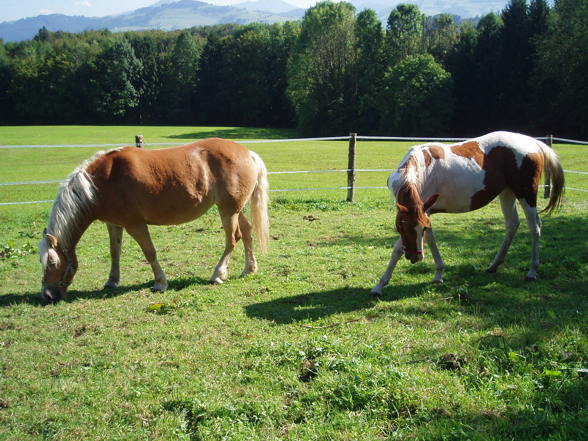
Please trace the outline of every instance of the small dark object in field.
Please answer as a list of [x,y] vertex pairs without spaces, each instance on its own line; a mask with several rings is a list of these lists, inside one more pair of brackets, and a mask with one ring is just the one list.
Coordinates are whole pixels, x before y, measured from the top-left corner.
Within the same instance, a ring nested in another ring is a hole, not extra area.
[[454,354],[445,354],[438,359],[437,363],[440,368],[447,370],[459,370],[467,364],[467,359],[464,357],[458,357]]

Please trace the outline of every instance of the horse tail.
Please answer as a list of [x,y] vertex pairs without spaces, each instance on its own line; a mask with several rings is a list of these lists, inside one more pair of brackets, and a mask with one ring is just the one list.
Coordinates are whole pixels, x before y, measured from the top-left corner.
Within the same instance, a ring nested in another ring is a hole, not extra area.
[[550,198],[548,204],[541,212],[544,212],[548,215],[560,208],[563,198],[565,187],[565,181],[563,169],[556,153],[548,146],[542,142],[538,141],[539,146],[544,156],[546,179],[546,185],[550,185]]
[[257,168],[257,182],[251,198],[251,205],[250,209],[251,213],[253,228],[257,237],[261,251],[266,251],[269,243],[269,218],[268,214],[269,196],[269,185],[267,175],[267,169],[261,157],[256,152],[251,152],[252,158]]

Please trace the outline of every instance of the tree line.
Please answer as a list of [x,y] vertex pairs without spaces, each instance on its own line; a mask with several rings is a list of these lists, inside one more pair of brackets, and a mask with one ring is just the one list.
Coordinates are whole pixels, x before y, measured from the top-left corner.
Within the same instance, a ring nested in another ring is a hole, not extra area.
[[588,90],[584,76],[588,69],[588,2],[573,0],[556,0],[551,7],[546,0],[510,0],[500,14],[490,13],[476,20],[458,21],[448,14],[426,17],[415,4],[399,4],[383,25],[372,10],[357,11],[350,3],[324,1],[307,10],[302,20],[277,24],[221,25],[170,32],[154,31],[115,33],[107,31],[89,31],[77,34],[40,30],[33,40],[15,43],[0,42],[0,122],[4,124],[169,124],[297,127],[301,135],[339,135],[353,131],[363,134],[436,136],[445,135],[471,136],[498,129],[586,138],[588,134]]

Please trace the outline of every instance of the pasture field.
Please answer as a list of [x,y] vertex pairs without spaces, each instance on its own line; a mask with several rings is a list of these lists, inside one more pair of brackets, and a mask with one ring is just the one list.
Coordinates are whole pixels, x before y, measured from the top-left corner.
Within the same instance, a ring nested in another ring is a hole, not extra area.
[[[390,199],[386,189],[357,189],[355,203],[344,202],[346,191],[271,192],[271,245],[267,254],[258,254],[259,274],[239,279],[244,260],[240,243],[233,256],[230,279],[220,287],[206,284],[224,246],[220,222],[215,209],[193,223],[150,229],[170,286],[166,293],[151,292],[152,274],[136,243],[125,234],[121,262],[121,288],[102,290],[109,268],[108,236],[104,225],[93,223],[78,245],[79,271],[64,302],[43,307],[38,300],[41,274],[36,247],[47,221],[51,203],[0,207],[0,440],[468,440],[582,440],[588,431],[588,193],[568,190],[562,210],[544,219],[538,282],[524,282],[530,258],[530,241],[524,219],[505,262],[496,274],[485,273],[504,236],[499,203],[464,215],[435,215],[432,220],[446,267],[443,284],[432,285],[433,263],[429,253],[419,265],[401,261],[381,300],[367,295],[384,271],[396,236]],[[213,134],[234,139],[284,138],[292,133],[262,129],[165,127],[0,127],[0,144],[59,144],[132,143],[135,134],[144,133],[147,142],[184,142]],[[0,182],[62,179],[98,148],[0,149]],[[270,171],[345,169],[347,162],[347,141],[247,144],[261,155]],[[357,168],[395,168],[411,143],[358,141]],[[345,173],[270,175],[271,189],[346,186]],[[0,186],[0,202],[54,199],[58,184]],[[555,145],[565,170],[588,171],[588,147]],[[358,173],[357,186],[384,186],[388,173]],[[566,174],[568,187],[588,189],[588,175]]]

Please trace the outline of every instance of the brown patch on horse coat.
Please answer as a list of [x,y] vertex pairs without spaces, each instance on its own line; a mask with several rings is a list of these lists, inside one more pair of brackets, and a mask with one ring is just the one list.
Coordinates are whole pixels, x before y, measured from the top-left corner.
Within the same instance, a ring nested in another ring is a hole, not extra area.
[[478,142],[474,141],[469,141],[459,145],[450,147],[452,152],[457,155],[467,158],[472,159],[479,165],[477,166],[483,167],[484,159],[484,153],[480,148]]
[[520,167],[517,167],[516,157],[513,151],[506,147],[495,147],[484,156],[482,168],[485,172],[484,184],[485,188],[474,194],[471,200],[470,208],[474,210],[487,205],[507,187],[511,189],[517,199],[525,199],[530,206],[535,207],[537,200],[537,192],[544,163],[543,154],[529,153],[523,159]]
[[432,159],[431,155],[428,150],[424,149],[422,151],[424,158],[426,167],[429,167],[432,161]]
[[438,146],[432,145],[428,147],[428,148],[433,158],[438,159],[444,159],[445,157],[445,152],[443,148]]

